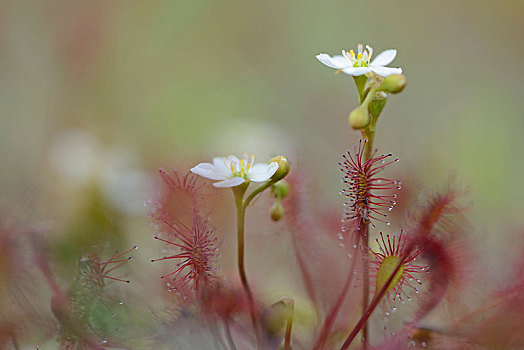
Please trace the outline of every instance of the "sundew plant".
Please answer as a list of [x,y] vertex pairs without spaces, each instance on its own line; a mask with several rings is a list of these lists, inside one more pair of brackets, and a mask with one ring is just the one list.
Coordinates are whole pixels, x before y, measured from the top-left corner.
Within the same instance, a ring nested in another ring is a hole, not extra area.
[[[380,125],[390,99],[400,98],[408,83],[402,69],[393,65],[398,51],[390,48],[378,53],[369,45],[358,44],[354,49],[342,50],[341,54],[311,54],[312,68],[325,72],[325,80],[344,79],[357,95],[358,105],[348,107],[350,115],[336,115],[332,118],[347,118],[347,148],[332,167],[340,169],[339,177],[332,178],[320,169],[309,169],[287,154],[276,154],[270,159],[261,159],[238,144],[238,154],[186,159],[187,167],[168,165],[158,171],[156,185],[144,198],[151,227],[140,235],[151,244],[143,252],[136,237],[125,240],[127,230],[109,204],[103,200],[96,180],[86,182],[86,196],[71,224],[47,222],[27,225],[2,212],[0,227],[0,349],[225,349],[520,349],[524,348],[524,252],[522,244],[516,246],[520,260],[512,263],[511,279],[487,286],[476,284],[472,271],[482,265],[482,253],[475,251],[472,226],[468,222],[468,190],[451,177],[443,180],[440,188],[423,190],[418,196],[402,197],[402,191],[418,191],[410,186],[416,173],[402,179],[411,169],[403,169],[403,160],[376,145],[379,138],[390,131]],[[315,175],[340,187],[340,202],[326,207],[311,178]],[[45,290],[43,308],[32,300],[36,292]],[[479,305],[467,299],[472,290],[481,295]],[[270,244],[259,243],[260,235],[270,239]],[[129,179],[119,173],[116,182]]]

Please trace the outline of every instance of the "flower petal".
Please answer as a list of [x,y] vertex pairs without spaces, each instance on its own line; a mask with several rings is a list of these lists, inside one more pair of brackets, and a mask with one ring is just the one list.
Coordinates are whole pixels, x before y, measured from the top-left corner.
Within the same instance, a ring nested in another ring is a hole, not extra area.
[[384,51],[377,55],[375,59],[371,62],[370,66],[385,66],[392,62],[395,58],[397,53],[397,50],[393,49],[389,49]]
[[234,178],[227,179],[223,181],[219,182],[213,183],[213,186],[219,188],[230,187],[234,187],[239,185],[245,182],[245,179],[244,179],[240,177],[232,177]]
[[267,164],[259,163],[254,165],[249,169],[248,173],[248,177],[251,181],[256,182],[263,182],[269,180],[278,169],[278,162],[272,162],[271,164]]
[[363,75],[369,72],[371,72],[371,68],[369,67],[352,67],[348,68],[342,69],[343,73],[354,76],[358,76]]
[[400,74],[402,73],[402,69],[400,68],[380,67],[370,67],[372,71],[381,76],[385,77],[392,74]]
[[344,67],[351,67],[352,65],[351,61],[346,57],[342,55],[335,55],[331,57],[331,62],[336,65],[343,68]]
[[332,57],[326,54],[320,54],[316,55],[316,57],[320,62],[327,66],[331,68],[340,69],[345,68],[351,65],[349,61],[341,55],[337,55]]
[[229,176],[224,176],[223,172],[217,171],[216,167],[212,164],[208,163],[201,163],[190,169],[191,172],[209,179],[214,180],[223,180],[227,178]]
[[230,166],[231,162],[229,161],[224,157],[214,157],[213,160],[213,164],[216,168],[216,172],[223,175],[223,179],[229,178],[232,176],[232,172]]

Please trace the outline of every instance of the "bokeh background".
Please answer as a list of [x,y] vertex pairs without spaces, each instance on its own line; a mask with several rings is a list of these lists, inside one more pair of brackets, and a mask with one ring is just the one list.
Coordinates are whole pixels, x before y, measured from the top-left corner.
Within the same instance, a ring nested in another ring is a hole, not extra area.
[[[87,228],[78,218],[89,201],[93,215],[108,215],[97,202],[110,207],[110,219],[100,231],[117,232],[123,246],[139,244],[142,262],[131,268],[136,279],[151,269],[146,260],[161,254],[153,239],[145,204],[152,195],[159,167],[184,170],[215,155],[255,153],[259,162],[280,154],[288,155],[295,169],[305,169],[316,185],[319,201],[340,204],[340,154],[357,143],[359,134],[348,129],[347,114],[358,105],[353,80],[322,65],[314,58],[320,52],[334,54],[362,43],[371,45],[377,53],[395,47],[399,54],[391,66],[403,68],[409,84],[403,93],[391,97],[380,120],[376,144],[380,151],[393,153],[401,159],[392,174],[407,178],[411,195],[444,187],[452,176],[459,187],[467,189],[468,216],[478,241],[478,256],[504,279],[516,232],[522,231],[523,165],[524,100],[522,94],[524,42],[524,1],[428,1],[210,1],[0,1],[0,194],[3,207],[27,225]],[[61,254],[72,248],[66,244]]]

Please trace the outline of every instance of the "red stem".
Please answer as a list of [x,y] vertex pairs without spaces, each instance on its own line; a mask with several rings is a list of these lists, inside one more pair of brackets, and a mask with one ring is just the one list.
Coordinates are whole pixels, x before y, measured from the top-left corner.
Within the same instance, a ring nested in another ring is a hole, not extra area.
[[345,341],[340,350],[346,350],[354,339],[358,333],[364,326],[372,313],[383,297],[386,293],[389,285],[390,285],[400,268],[403,264],[404,258],[412,249],[413,245],[410,245],[401,258],[400,261],[387,280],[381,289],[375,295],[368,307],[365,311],[360,319]]
[[[369,243],[369,224],[365,224],[361,222],[360,224],[364,225],[364,229],[362,233],[362,266],[363,284],[362,307],[363,316],[368,308],[369,302],[369,255],[368,251]],[[363,349],[366,350],[368,342],[368,327],[367,322],[364,322],[362,329],[362,333]]]
[[[356,254],[354,254],[349,272],[344,285],[340,294],[335,303],[326,317],[319,335],[318,335],[313,347],[313,349],[322,349],[327,341],[330,331],[343,303],[352,283],[352,278],[353,280],[356,258]],[[359,231],[355,231],[357,232],[356,246],[358,247],[360,240],[360,235]]]

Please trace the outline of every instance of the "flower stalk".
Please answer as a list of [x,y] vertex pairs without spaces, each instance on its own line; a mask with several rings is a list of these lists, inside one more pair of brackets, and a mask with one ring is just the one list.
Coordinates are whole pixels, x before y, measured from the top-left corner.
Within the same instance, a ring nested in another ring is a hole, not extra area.
[[278,166],[267,181],[255,189],[244,199],[245,194],[250,182],[245,182],[237,186],[232,187],[237,211],[237,253],[238,259],[237,263],[240,277],[242,284],[248,298],[249,308],[253,326],[257,340],[260,347],[260,340],[254,297],[248,282],[246,273],[244,260],[245,254],[245,217],[246,209],[254,198],[272,185],[286,176],[289,171],[289,165],[286,158],[282,157],[274,157],[269,164],[278,164]]
[[258,331],[258,327],[255,306],[253,295],[247,279],[244,261],[245,251],[245,241],[244,237],[245,225],[245,215],[247,204],[243,200],[244,195],[248,187],[248,183],[232,188],[234,196],[237,213],[237,262],[239,273],[243,288],[247,296],[249,305],[250,314],[257,341],[257,343],[259,338]]
[[[363,281],[362,310],[363,318],[369,307],[369,260],[368,256],[369,242],[369,222],[365,222],[363,221],[359,224],[364,226],[361,237],[362,242],[361,246],[362,252],[362,275]],[[365,143],[364,150],[364,160],[366,161],[371,158],[374,140],[374,132],[368,136],[372,137]],[[368,339],[368,327],[367,318],[364,319],[362,327],[362,334],[363,350],[367,349]],[[375,90],[371,89],[366,97],[365,103],[370,97],[370,95],[375,95]]]

